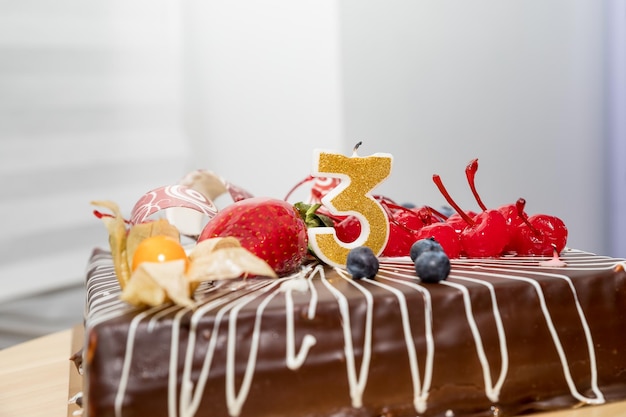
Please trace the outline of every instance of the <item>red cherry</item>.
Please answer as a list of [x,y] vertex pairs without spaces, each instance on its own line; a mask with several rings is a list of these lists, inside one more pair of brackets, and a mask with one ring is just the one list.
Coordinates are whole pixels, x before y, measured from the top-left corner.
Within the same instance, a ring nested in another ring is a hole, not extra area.
[[506,204],[501,206],[497,209],[504,217],[506,222],[509,227],[515,227],[523,222],[522,218],[519,216],[518,211],[517,204]]
[[424,225],[428,225],[431,224],[445,221],[448,217],[440,212],[429,206],[422,206],[424,207],[411,209],[419,215],[421,220]]
[[[521,200],[522,208],[521,208],[523,213],[523,205],[525,205],[525,201],[520,198],[516,204],[506,204],[499,207],[498,210],[504,216],[507,226],[507,230],[509,237],[509,242],[505,248],[503,252],[516,252],[512,245],[513,237],[515,229],[518,225],[523,223],[523,221],[519,214],[518,206]],[[526,216],[525,212],[523,216]]]
[[519,199],[517,204],[518,214],[522,222],[515,228],[512,236],[511,247],[518,255],[551,255],[555,250],[558,254],[565,248],[567,240],[568,231],[563,221],[557,217],[544,214],[536,214],[529,217],[523,211],[525,203],[525,199]]
[[350,243],[356,240],[360,236],[361,232],[361,226],[359,220],[354,216],[347,216],[342,220],[335,224],[335,231],[338,239],[345,243]]
[[425,226],[415,234],[416,240],[431,238],[435,239],[443,248],[446,255],[450,258],[459,258],[461,253],[461,245],[459,236],[452,226],[445,222],[438,222]]
[[411,245],[416,241],[415,232],[421,228],[423,224],[417,215],[409,209],[397,205],[390,200],[377,198],[387,213],[390,227],[388,240],[386,245],[381,254],[383,256],[409,256]]
[[415,232],[408,229],[392,219],[391,218],[389,223],[390,229],[389,237],[386,245],[381,254],[383,256],[396,257],[409,255],[411,246],[416,241]]
[[493,257],[500,256],[503,252],[505,247],[509,241],[509,236],[507,232],[506,222],[500,212],[494,209],[489,209],[478,214],[473,218],[474,224],[469,226],[464,229],[460,236],[461,246],[465,254],[469,257],[479,258],[484,257]]
[[460,237],[462,252],[469,257],[489,257],[500,256],[505,246],[509,242],[509,237],[507,233],[505,220],[501,213],[492,209],[484,211],[478,214],[473,218],[463,211],[457,203],[453,200],[443,184],[439,175],[435,174],[433,180],[444,197],[453,209],[454,208],[467,225],[461,232]]
[[[446,221],[450,226],[452,226],[455,231],[459,234],[468,226],[468,224],[464,217],[457,213],[450,215]],[[471,218],[475,217],[476,214],[470,211],[464,213]]]
[[390,213],[393,219],[403,226],[410,230],[415,231],[421,229],[424,225],[422,219],[419,214],[412,210],[408,208],[394,204],[386,202],[382,202],[383,206],[389,208],[388,213]]

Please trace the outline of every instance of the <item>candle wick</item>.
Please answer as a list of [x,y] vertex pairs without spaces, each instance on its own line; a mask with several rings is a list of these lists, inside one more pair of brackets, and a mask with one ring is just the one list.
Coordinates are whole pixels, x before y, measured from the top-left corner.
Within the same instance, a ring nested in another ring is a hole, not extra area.
[[360,141],[354,146],[353,151],[353,155],[351,156],[357,156],[357,152],[358,148],[362,145],[362,141]]

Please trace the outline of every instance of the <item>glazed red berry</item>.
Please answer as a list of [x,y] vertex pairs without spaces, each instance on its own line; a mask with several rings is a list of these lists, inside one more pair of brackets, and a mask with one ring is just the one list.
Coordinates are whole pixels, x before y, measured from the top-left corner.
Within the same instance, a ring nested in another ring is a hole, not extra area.
[[454,228],[447,223],[443,222],[435,223],[425,226],[415,234],[416,240],[433,238],[435,240],[441,245],[444,251],[448,256],[450,258],[459,258],[461,253],[461,245],[459,237]]
[[433,180],[444,197],[447,201],[467,224],[460,234],[461,250],[463,254],[469,257],[491,257],[500,256],[509,239],[504,218],[497,210],[492,209],[481,212],[472,218],[464,212],[461,208],[452,198],[443,184],[439,175],[435,174]]
[[514,229],[510,246],[518,255],[543,255],[550,256],[555,250],[558,254],[565,248],[567,241],[568,231],[563,221],[557,217],[544,214],[536,214],[529,217],[523,212],[525,201],[521,199],[517,202],[518,214],[522,222]]

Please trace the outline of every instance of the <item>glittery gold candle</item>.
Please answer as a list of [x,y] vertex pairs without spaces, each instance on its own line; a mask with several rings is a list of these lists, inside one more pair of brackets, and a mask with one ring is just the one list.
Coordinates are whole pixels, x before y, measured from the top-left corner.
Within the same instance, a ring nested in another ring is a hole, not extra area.
[[389,221],[385,210],[375,199],[371,194],[372,190],[382,183],[391,173],[392,162],[393,158],[390,154],[378,153],[365,157],[357,156],[355,147],[354,155],[349,156],[317,150],[314,154],[313,175],[337,178],[341,180],[340,184],[322,199],[322,203],[331,213],[339,215],[354,215],[361,223],[361,233],[355,241],[347,243],[339,240],[333,227],[320,227],[308,229],[310,246],[316,255],[327,264],[337,266],[345,266],[348,253],[352,248],[359,246],[368,246],[378,255],[382,252],[387,242],[389,234]]

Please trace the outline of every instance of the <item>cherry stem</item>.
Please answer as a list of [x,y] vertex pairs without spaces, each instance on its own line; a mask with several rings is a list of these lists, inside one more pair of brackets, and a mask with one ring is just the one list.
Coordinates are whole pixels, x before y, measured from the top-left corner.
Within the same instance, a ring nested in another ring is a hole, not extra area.
[[443,221],[447,220],[448,216],[445,215],[439,211],[429,206],[424,206],[431,214],[432,215],[439,218],[439,220]]
[[468,225],[473,226],[476,224],[471,217],[461,209],[458,205],[452,198],[448,192],[443,184],[439,175],[435,173],[432,178],[434,182],[450,206],[455,209],[455,210]]
[[516,207],[518,214],[523,221],[536,236],[541,237],[542,233],[532,225],[528,219],[528,217],[524,211],[525,206],[526,202],[524,198],[519,198],[516,203]]
[[284,201],[287,201],[296,190],[300,187],[306,183],[311,181],[315,178],[311,175],[310,175],[305,178],[296,184],[287,194],[284,198]]
[[388,219],[390,223],[394,223],[398,227],[402,229],[407,232],[411,233],[412,231],[408,228],[402,224],[397,221],[393,215],[392,209],[398,210],[402,210],[411,211],[406,208],[389,202],[385,200],[378,201],[379,202],[387,214]]
[[482,211],[486,211],[487,209],[486,205],[482,201],[476,189],[475,184],[475,176],[478,169],[478,159],[473,159],[467,166],[465,171],[468,182],[471,190],[478,204]]

